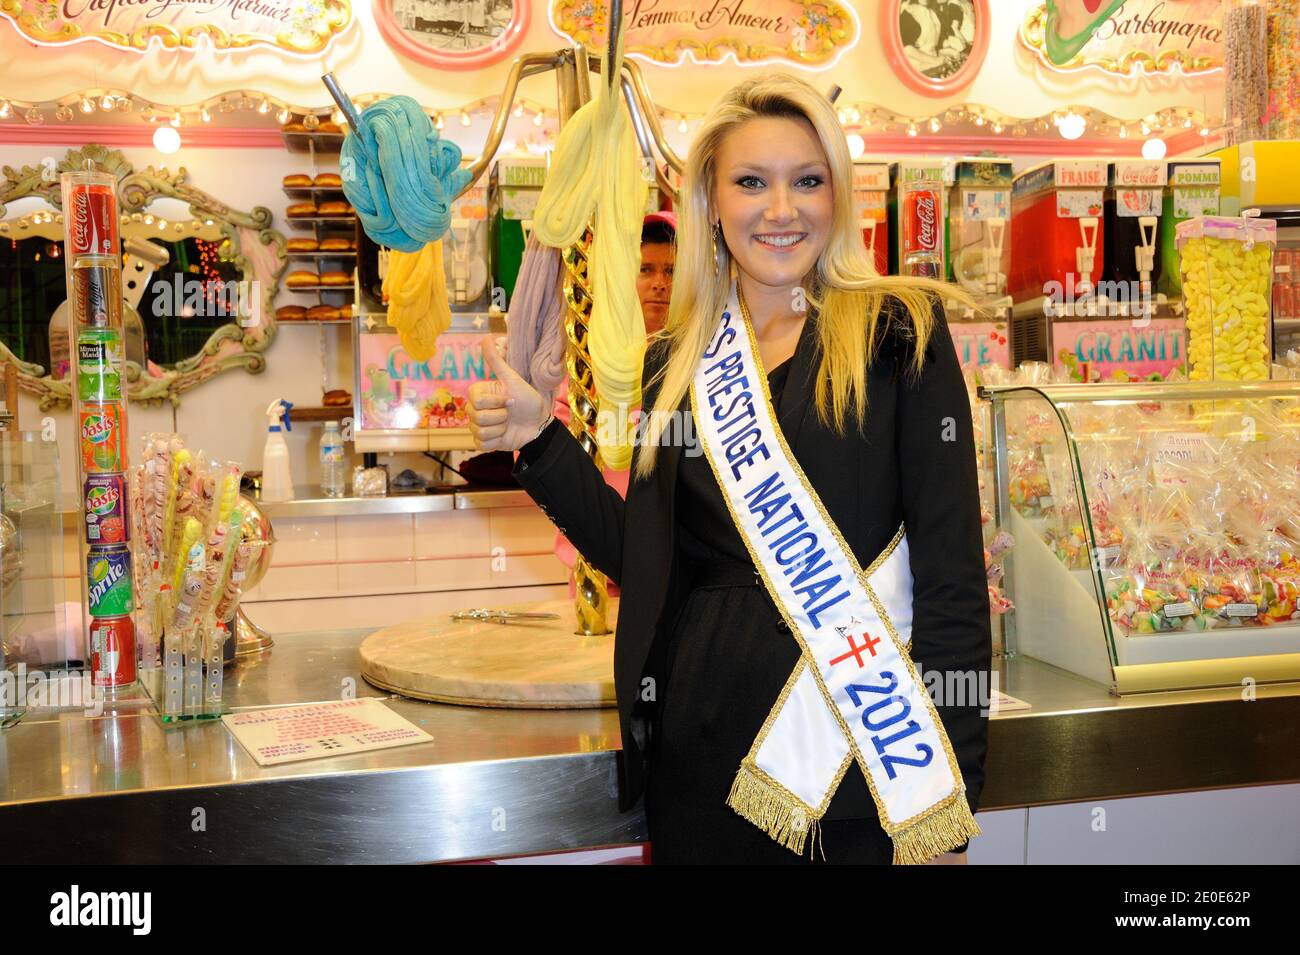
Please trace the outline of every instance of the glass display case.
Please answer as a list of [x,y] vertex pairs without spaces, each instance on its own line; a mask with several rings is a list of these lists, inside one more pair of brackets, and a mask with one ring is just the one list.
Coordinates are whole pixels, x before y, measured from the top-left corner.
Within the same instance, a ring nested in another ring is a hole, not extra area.
[[79,607],[66,602],[62,521],[57,501],[58,463],[56,444],[38,432],[15,431],[0,427],[0,671],[6,671],[0,694],[0,721],[22,714],[26,692],[25,674],[36,671],[55,671],[80,665],[85,656],[83,642],[79,637]]
[[1024,654],[1106,685],[1116,694],[1300,680],[1300,381],[1159,384],[1001,385],[980,387],[979,398],[988,402],[991,421],[985,437],[995,500],[995,520],[1015,538],[1016,548],[1004,556],[1004,587],[1016,610],[1004,619],[1003,646],[1008,655]]

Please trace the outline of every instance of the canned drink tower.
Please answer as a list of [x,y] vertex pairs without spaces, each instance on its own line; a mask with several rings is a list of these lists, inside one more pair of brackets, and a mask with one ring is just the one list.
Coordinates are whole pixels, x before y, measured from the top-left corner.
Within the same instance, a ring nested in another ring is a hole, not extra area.
[[64,173],[61,178],[65,234],[65,264],[75,363],[72,375],[73,419],[78,428],[78,484],[82,491],[82,538],[86,545],[86,604],[89,614],[87,654],[94,686],[116,691],[137,681],[137,653],[133,616],[134,603],[127,488],[127,425],[118,209],[114,176],[89,170]]

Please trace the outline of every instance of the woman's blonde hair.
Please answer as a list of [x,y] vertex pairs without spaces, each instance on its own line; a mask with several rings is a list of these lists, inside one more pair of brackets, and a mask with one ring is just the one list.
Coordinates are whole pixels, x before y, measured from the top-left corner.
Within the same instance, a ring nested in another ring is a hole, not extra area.
[[934,303],[949,298],[973,305],[969,295],[951,285],[931,279],[879,275],[863,240],[852,197],[852,162],[845,136],[831,102],[809,84],[793,76],[776,73],[748,80],[726,92],[705,119],[690,149],[683,178],[672,295],[665,326],[654,338],[668,341],[669,357],[652,381],[662,381],[640,447],[634,476],[646,478],[654,471],[660,435],[684,397],[731,292],[731,255],[721,240],[714,259],[709,218],[717,157],[723,141],[743,123],[762,117],[805,119],[811,123],[828,161],[833,200],[833,216],[828,243],[804,283],[808,306],[819,311],[818,348],[822,358],[816,383],[815,404],[820,420],[843,435],[847,413],[853,411],[859,430],[866,416],[867,370],[873,360],[882,308],[888,298],[898,300],[910,319],[915,371],[920,371],[931,330]]

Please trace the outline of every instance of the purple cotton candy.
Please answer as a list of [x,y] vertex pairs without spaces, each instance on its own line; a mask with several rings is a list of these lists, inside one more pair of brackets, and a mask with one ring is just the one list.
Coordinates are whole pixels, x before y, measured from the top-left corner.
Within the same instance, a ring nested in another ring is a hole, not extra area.
[[560,284],[561,262],[559,250],[544,246],[531,234],[521,264],[508,314],[506,358],[511,367],[543,395],[551,395],[566,373],[564,360],[567,341],[564,326],[564,301]]

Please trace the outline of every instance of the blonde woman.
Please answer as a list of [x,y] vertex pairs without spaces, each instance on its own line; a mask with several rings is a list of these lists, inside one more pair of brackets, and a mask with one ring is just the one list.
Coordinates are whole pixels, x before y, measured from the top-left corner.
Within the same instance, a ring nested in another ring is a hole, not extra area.
[[643,406],[653,411],[636,449],[626,502],[608,486],[576,440],[550,417],[550,404],[512,372],[489,342],[485,351],[498,380],[471,389],[470,425],[483,449],[520,449],[515,477],[585,557],[622,586],[615,650],[615,676],[622,730],[621,801],[628,810],[644,795],[654,862],[962,862],[983,780],[987,722],[980,714],[991,649],[973,441],[967,397],[938,296],[964,297],[938,282],[876,275],[851,212],[851,159],[833,108],[823,95],[798,78],[776,74],[741,83],[718,101],[692,145],[684,179],[675,278],[666,327],[651,342],[645,359]]

